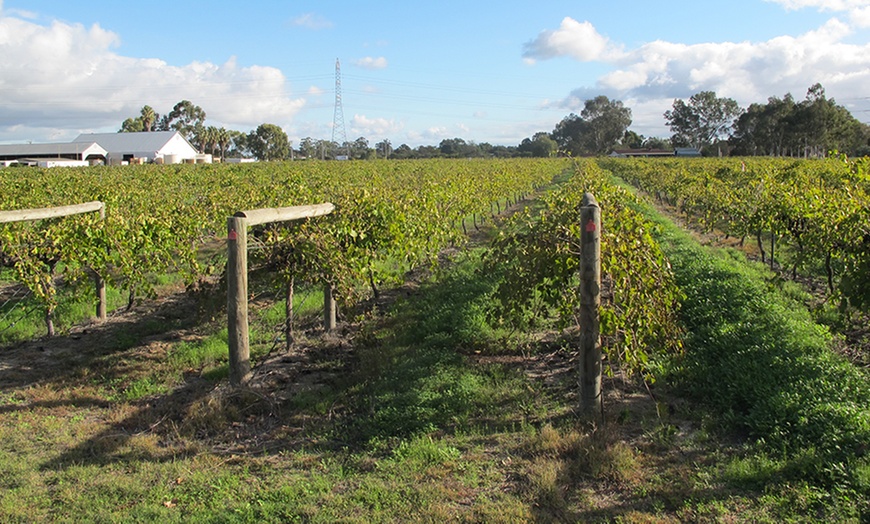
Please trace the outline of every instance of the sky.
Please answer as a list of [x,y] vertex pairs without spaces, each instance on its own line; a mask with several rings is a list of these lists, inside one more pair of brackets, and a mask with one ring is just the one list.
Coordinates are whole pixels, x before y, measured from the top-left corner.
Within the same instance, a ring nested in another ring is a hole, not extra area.
[[296,146],[303,137],[332,140],[336,95],[336,60],[340,61],[342,110],[347,139],[366,138],[371,146],[387,138],[394,145],[435,145],[447,138],[512,146],[540,131],[552,131],[561,118],[581,111],[585,100],[604,94],[632,109],[632,130],[645,136],[670,136],[663,114],[677,100],[709,89],[744,106],[788,93],[801,101],[812,84],[821,83],[828,94],[863,122],[870,122],[870,0],[750,0],[662,2],[567,0],[485,2],[444,0],[438,2],[303,0],[251,0],[247,2],[81,0],[0,0],[0,143],[63,142],[85,132],[113,132],[148,104],[161,115],[186,98],[207,112],[206,124],[248,132],[264,122],[281,126]]

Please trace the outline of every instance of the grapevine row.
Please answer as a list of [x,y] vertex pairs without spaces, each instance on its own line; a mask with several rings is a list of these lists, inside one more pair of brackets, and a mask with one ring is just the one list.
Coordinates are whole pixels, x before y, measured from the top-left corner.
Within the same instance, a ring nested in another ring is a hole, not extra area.
[[623,159],[605,160],[603,165],[646,192],[673,206],[689,220],[708,230],[717,230],[739,239],[753,238],[757,244],[762,261],[768,261],[773,268],[776,261],[795,278],[799,272],[824,274],[829,294],[842,298],[844,303],[866,310],[870,307],[870,159],[848,159],[844,157],[834,157],[822,160],[750,159],[705,159],[701,160]]
[[681,350],[681,339],[676,317],[680,294],[670,270],[670,265],[652,235],[654,226],[637,209],[638,200],[632,193],[611,183],[608,174],[589,159],[581,159],[575,164],[573,177],[559,189],[542,197],[543,209],[516,214],[509,225],[500,232],[487,261],[489,272],[504,268],[495,295],[500,304],[498,317],[516,324],[527,324],[555,312],[564,328],[575,323],[580,302],[578,275],[581,262],[581,202],[584,193],[591,192],[601,207],[601,264],[602,282],[601,331],[605,353],[612,362],[620,361],[626,371],[642,373],[649,378],[647,363],[652,351],[672,352]]
[[466,217],[490,214],[493,204],[522,195],[547,182],[567,167],[564,160],[455,161],[432,160],[400,162],[299,162],[229,165],[105,166],[77,169],[0,169],[0,209],[8,210],[56,206],[95,200],[106,202],[106,219],[86,215],[27,223],[5,224],[0,227],[0,264],[13,269],[15,279],[33,291],[51,313],[57,303],[55,281],[70,285],[85,281],[91,267],[112,285],[129,290],[132,296],[153,293],[152,275],[178,272],[191,282],[208,271],[196,258],[202,243],[224,235],[226,218],[239,210],[333,202],[337,209],[330,217],[255,232],[268,262],[287,275],[313,280],[329,280],[346,301],[352,301],[362,281],[376,290],[376,283],[401,269],[390,270],[387,260],[401,260],[405,268],[432,257],[445,244],[457,241]]

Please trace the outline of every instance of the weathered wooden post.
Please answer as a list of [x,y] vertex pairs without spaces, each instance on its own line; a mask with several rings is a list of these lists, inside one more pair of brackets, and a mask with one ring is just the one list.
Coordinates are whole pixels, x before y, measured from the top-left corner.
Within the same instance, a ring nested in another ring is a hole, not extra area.
[[600,209],[593,195],[589,193],[584,193],[580,215],[581,227],[581,249],[580,330],[580,347],[579,362],[581,410],[586,418],[592,419],[601,411],[602,403],[601,390],[602,368],[602,357],[600,337],[599,315],[601,283],[600,244],[601,221]]
[[295,220],[329,214],[335,209],[332,203],[280,208],[267,208],[237,212],[234,217],[227,217],[227,244],[228,248],[227,277],[228,334],[230,381],[233,386],[243,385],[250,377],[250,359],[248,317],[247,227],[268,223]]
[[247,219],[242,217],[229,217],[227,223],[228,234],[227,238],[228,250],[227,275],[228,295],[228,333],[229,355],[230,381],[232,385],[237,386],[247,381],[250,373],[248,319],[247,238]]
[[336,304],[334,296],[334,287],[331,283],[327,283],[324,287],[324,330],[329,333],[335,329],[337,321]]
[[[95,270],[91,268],[94,274],[96,293],[97,297],[96,316],[99,321],[105,321],[107,318],[107,307],[106,284],[105,279]],[[104,221],[106,216],[105,211],[105,204],[99,208],[99,217],[101,221]]]

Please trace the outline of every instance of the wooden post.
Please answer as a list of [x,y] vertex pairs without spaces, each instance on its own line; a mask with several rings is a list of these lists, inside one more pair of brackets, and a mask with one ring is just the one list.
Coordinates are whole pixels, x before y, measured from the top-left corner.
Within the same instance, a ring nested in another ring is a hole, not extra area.
[[[107,318],[107,306],[106,283],[100,274],[94,269],[95,280],[95,284],[97,299],[96,316],[99,321],[105,321]],[[104,205],[100,207],[99,212],[100,220],[105,221],[105,207]]]
[[97,301],[95,313],[96,317],[99,321],[105,321],[107,318],[107,310],[106,285],[105,281],[99,273],[95,270],[91,269],[93,276]]
[[88,203],[48,208],[29,209],[13,211],[0,211],[0,223],[40,220],[42,219],[62,217],[96,211],[101,211],[101,218],[104,203],[99,201],[93,201]]
[[[324,203],[315,205],[257,209],[238,212],[227,220],[227,247],[228,251],[227,272],[228,339],[229,353],[230,381],[233,386],[240,386],[248,381],[251,375],[248,321],[247,226],[283,221],[288,221],[325,215],[330,213],[335,209],[332,203]],[[334,319],[334,301],[332,317]],[[292,309],[292,296],[290,305]]]
[[334,287],[331,283],[327,283],[324,287],[324,329],[326,332],[330,332],[334,330],[337,322],[336,305],[334,294]]
[[246,382],[250,374],[248,320],[247,249],[247,219],[239,217],[229,217],[227,221],[228,234],[227,238],[228,250],[227,275],[228,291],[228,333],[229,355],[230,381],[233,386],[239,386]]
[[580,351],[579,358],[581,411],[585,417],[591,420],[601,411],[602,403],[601,390],[602,368],[602,356],[600,338],[599,312],[601,287],[600,240],[601,224],[599,207],[593,195],[587,192],[583,197],[580,215],[581,227],[581,249],[580,330]]

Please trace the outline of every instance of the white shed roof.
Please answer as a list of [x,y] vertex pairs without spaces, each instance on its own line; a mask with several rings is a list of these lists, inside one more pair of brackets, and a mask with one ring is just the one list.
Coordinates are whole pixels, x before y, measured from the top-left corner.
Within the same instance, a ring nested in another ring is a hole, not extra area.
[[76,155],[83,159],[90,155],[106,156],[107,151],[93,140],[84,140],[79,142],[69,143],[50,143],[28,144],[0,145],[0,157],[12,158],[13,157],[60,157],[72,155]]
[[158,151],[168,143],[179,132],[175,131],[163,131],[161,132],[143,132],[121,133],[88,133],[79,135],[73,142],[97,142],[109,152],[126,151]]

